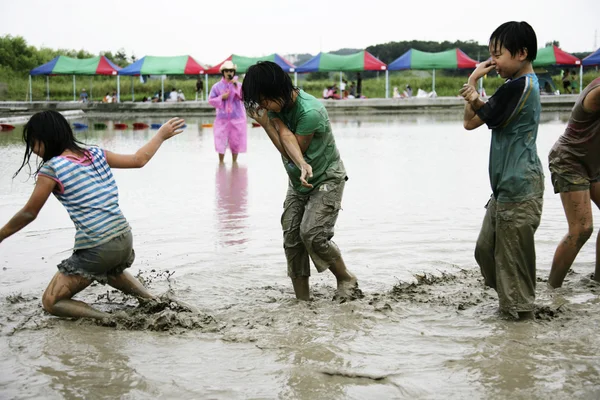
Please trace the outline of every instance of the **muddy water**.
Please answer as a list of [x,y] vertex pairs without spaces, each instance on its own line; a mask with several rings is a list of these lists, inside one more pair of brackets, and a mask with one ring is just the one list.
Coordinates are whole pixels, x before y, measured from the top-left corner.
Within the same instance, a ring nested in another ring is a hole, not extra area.
[[[599,398],[600,359],[599,355],[600,289],[589,281],[595,260],[593,239],[584,246],[562,291],[550,297],[539,283],[538,320],[518,324],[499,317],[495,293],[482,285],[472,253],[489,193],[487,166],[490,133],[483,129],[465,133],[458,117],[438,116],[333,118],[333,127],[349,176],[335,238],[350,268],[358,275],[365,298],[342,304],[333,303],[334,281],[330,274],[312,275],[313,303],[296,303],[287,277],[279,221],[287,180],[274,147],[261,129],[249,129],[249,153],[241,156],[238,166],[218,166],[210,129],[200,127],[211,120],[189,120],[185,133],[165,144],[148,166],[139,171],[115,170],[123,210],[133,228],[137,260],[132,268],[163,300],[137,309],[136,302],[97,284],[77,296],[106,311],[123,311],[135,317],[136,324],[117,320],[103,326],[88,322],[62,320],[48,316],[40,308],[40,297],[58,262],[69,255],[75,229],[57,201],[51,198],[35,222],[0,245],[0,398],[280,398],[317,399],[410,398],[414,399],[563,398]],[[31,191],[32,181],[11,177],[23,155],[18,131],[0,134],[0,223],[4,223],[23,205]],[[536,237],[539,281],[546,280],[556,244],[565,232],[566,223],[558,196],[553,195],[546,166],[547,182],[543,218]],[[115,130],[109,129],[78,132],[80,139],[117,152],[132,152],[152,136],[153,130]],[[544,165],[551,146],[564,129],[566,114],[544,114],[537,145]]]

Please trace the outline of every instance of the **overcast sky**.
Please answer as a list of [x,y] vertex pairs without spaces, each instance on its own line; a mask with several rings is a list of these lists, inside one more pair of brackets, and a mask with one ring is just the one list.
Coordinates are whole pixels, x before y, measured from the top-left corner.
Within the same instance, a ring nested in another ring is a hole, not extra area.
[[419,1],[387,0],[302,0],[262,0],[252,1],[230,0],[143,0],[68,1],[64,0],[0,0],[0,35],[23,36],[30,45],[54,48],[81,49],[94,53],[124,49],[129,57],[133,53],[139,58],[145,55],[168,56],[189,54],[202,64],[214,65],[233,53],[251,57],[272,54],[316,53],[344,48],[364,48],[370,45],[407,40],[473,40],[485,44],[497,25],[510,20],[525,20],[535,28],[540,48],[548,41],[558,40],[566,52],[590,51],[600,44],[600,0],[550,0],[542,1],[520,0],[488,1],[440,0]]

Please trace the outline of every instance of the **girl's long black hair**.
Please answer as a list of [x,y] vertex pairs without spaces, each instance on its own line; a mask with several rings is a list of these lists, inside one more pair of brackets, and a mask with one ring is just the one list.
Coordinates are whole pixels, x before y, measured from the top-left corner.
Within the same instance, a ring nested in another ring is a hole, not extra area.
[[[38,173],[44,163],[52,158],[60,155],[66,150],[70,150],[78,154],[89,156],[85,150],[84,144],[76,139],[69,124],[63,115],[55,111],[50,110],[35,113],[25,125],[23,131],[23,140],[26,146],[23,162],[12,178],[17,176],[24,166],[28,165],[30,169],[30,176]],[[34,174],[31,173],[31,167],[29,163],[36,142],[43,145],[44,153],[42,159],[39,163]]]
[[260,61],[249,68],[243,80],[242,88],[244,104],[246,108],[249,112],[257,110],[260,106],[261,100],[269,100],[278,102],[283,110],[290,108],[293,104],[293,92],[297,93],[299,89],[293,86],[291,79],[287,73],[276,63],[268,61]]

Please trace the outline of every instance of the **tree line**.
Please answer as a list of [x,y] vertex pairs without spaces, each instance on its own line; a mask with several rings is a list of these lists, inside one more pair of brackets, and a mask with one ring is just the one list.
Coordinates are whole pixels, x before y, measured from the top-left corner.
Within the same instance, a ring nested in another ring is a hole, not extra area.
[[[28,75],[29,71],[34,68],[48,62],[58,55],[62,55],[80,59],[97,56],[85,50],[53,49],[43,47],[39,48],[27,44],[26,40],[22,36],[0,35],[0,72],[4,75],[11,73],[22,76]],[[427,52],[439,52],[456,48],[460,48],[470,57],[476,60],[486,60],[489,56],[488,46],[480,44],[474,41],[445,41],[441,42],[412,40],[408,41],[391,42],[370,46],[364,49],[388,65],[390,63],[410,49],[414,49]],[[123,67],[136,60],[135,54],[128,56],[123,48],[113,53],[109,51],[101,52],[100,55],[104,55],[116,64]],[[297,66],[301,65],[314,56],[306,53],[293,55]],[[363,49],[343,48],[330,53],[344,55],[355,53]],[[592,53],[591,52],[571,53],[581,59]],[[375,76],[378,72],[366,72],[364,78]],[[322,79],[324,74],[311,74],[313,79]],[[546,45],[553,44],[560,46],[558,41],[547,42]]]

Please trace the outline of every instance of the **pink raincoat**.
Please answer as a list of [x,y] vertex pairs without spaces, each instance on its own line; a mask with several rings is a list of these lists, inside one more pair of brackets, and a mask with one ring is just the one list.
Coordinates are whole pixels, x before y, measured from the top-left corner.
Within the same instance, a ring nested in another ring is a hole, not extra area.
[[[209,97],[209,103],[216,108],[216,118],[213,126],[215,149],[219,154],[224,154],[228,146],[233,154],[245,153],[247,149],[247,124],[246,113],[241,94],[241,83],[237,82],[237,84],[228,83],[224,78],[212,86]],[[224,92],[229,92],[229,97],[225,100],[221,99]],[[237,77],[235,77],[233,82],[237,81]]]

